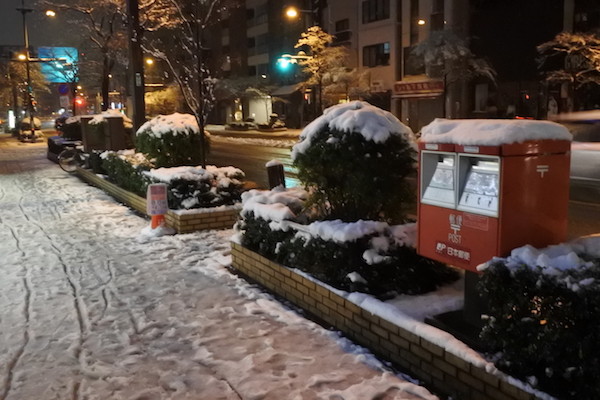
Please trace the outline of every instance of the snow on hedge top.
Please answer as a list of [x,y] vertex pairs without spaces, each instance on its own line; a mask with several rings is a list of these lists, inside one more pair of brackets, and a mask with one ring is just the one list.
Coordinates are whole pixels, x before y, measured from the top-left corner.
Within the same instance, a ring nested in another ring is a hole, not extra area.
[[280,221],[294,219],[296,215],[304,206],[304,201],[308,198],[308,194],[303,188],[293,188],[287,189],[280,186],[268,191],[258,190],[254,189],[241,194],[243,206],[242,215],[246,215],[253,212],[256,217],[269,221]]
[[99,114],[95,114],[88,124],[99,124],[110,118],[122,118],[125,125],[126,123],[130,124],[133,122],[126,115],[115,109],[109,109]]
[[600,235],[594,235],[580,238],[570,242],[557,245],[553,245],[542,249],[537,249],[528,245],[512,250],[511,255],[505,259],[496,258],[489,262],[478,267],[479,270],[484,270],[494,261],[503,260],[508,268],[516,268],[523,265],[533,268],[540,267],[542,273],[553,275],[557,275],[566,270],[591,266],[591,262],[585,260],[585,256],[589,257],[600,258]]
[[159,139],[163,135],[170,132],[174,135],[184,135],[197,134],[199,130],[197,122],[194,116],[190,114],[185,114],[176,113],[168,115],[160,115],[143,124],[138,130],[136,134],[147,133]]
[[149,171],[145,171],[144,174],[156,181],[164,183],[169,183],[177,179],[182,179],[188,181],[202,181],[217,180],[217,187],[228,187],[233,181],[244,177],[244,173],[240,169],[233,167],[218,167],[211,165],[207,165],[205,169],[199,166],[185,166],[153,169]]
[[391,113],[361,101],[354,101],[333,106],[324,110],[323,115],[317,118],[304,128],[300,136],[300,142],[293,147],[292,154],[292,160],[297,154],[304,153],[311,145],[312,139],[316,133],[326,127],[344,132],[358,132],[367,140],[373,141],[377,143],[382,143],[386,141],[393,135],[403,135],[407,141],[413,142],[413,134],[410,128],[403,124]]
[[497,146],[504,144],[518,143],[530,140],[552,139],[559,140],[572,140],[572,136],[565,126],[549,121],[519,120],[497,120],[493,119],[487,120],[476,119],[468,120],[451,120],[436,118],[433,122],[422,128],[422,134],[420,140],[424,142],[443,143],[450,143],[462,145]]

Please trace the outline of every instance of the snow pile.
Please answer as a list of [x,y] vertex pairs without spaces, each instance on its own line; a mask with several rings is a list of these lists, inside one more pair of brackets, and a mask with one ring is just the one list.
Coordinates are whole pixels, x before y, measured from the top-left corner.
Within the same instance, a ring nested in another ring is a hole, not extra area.
[[154,180],[154,181],[168,184],[174,180],[182,180],[202,182],[205,181],[217,181],[216,187],[228,188],[232,183],[241,184],[238,178],[244,177],[244,173],[240,169],[233,167],[217,167],[213,165],[207,165],[205,169],[200,166],[185,166],[153,169],[149,171],[144,171],[144,175]]
[[70,124],[79,123],[81,119],[81,116],[79,115],[75,116],[71,116],[69,117],[65,120],[65,124]]
[[292,222],[297,220],[309,194],[303,189],[298,187],[289,189],[278,187],[269,191],[261,190],[251,190],[242,194],[242,216],[246,216],[252,213],[257,217],[269,221],[271,229],[287,231],[291,228],[298,230],[298,234],[310,238],[317,238],[338,243],[353,242],[365,236],[376,235],[371,241],[371,249],[366,251],[363,257],[371,264],[381,262],[378,254],[387,251],[391,244],[414,247],[416,240],[416,224],[412,223],[403,225],[391,226],[384,222],[377,221],[361,220],[354,222],[344,222],[340,220],[318,221],[303,225]]
[[126,161],[134,167],[141,165],[147,165],[151,163],[146,157],[143,153],[138,153],[133,149],[126,149],[124,150],[114,151],[110,150],[102,152],[100,155],[100,159],[106,159],[110,156],[113,155],[117,157]]
[[520,143],[530,140],[541,140],[545,139],[556,140],[572,140],[572,136],[565,126],[549,121],[519,120],[451,120],[436,118],[433,122],[422,128],[422,134],[420,140],[424,142],[441,143],[451,143],[463,145],[498,146],[503,144]]
[[574,269],[591,267],[593,263],[585,259],[591,257],[600,258],[600,235],[594,235],[577,239],[570,242],[557,245],[553,245],[542,249],[537,249],[529,245],[512,250],[511,255],[505,259],[501,258],[495,258],[487,263],[483,264],[478,267],[478,271],[483,271],[489,267],[492,263],[502,260],[509,269],[514,269],[524,265],[532,269],[540,269],[542,273],[550,275],[558,275],[562,272]]
[[414,137],[410,128],[401,123],[393,114],[373,106],[368,103],[360,101],[354,101],[352,102],[336,105],[326,109],[323,114],[305,127],[300,136],[300,142],[293,147],[292,154],[292,160],[298,155],[305,152],[311,145],[312,139],[316,133],[327,127],[331,130],[335,130],[349,133],[354,132],[358,132],[367,140],[379,143],[384,143],[393,135],[403,135],[408,142],[414,142]]
[[174,135],[186,135],[197,134],[199,130],[197,122],[193,115],[189,114],[174,113],[169,115],[160,115],[143,124],[138,130],[136,134],[139,134],[143,132],[147,133],[151,136],[158,138],[162,137],[165,134],[170,133]]
[[270,191],[265,191],[253,189],[242,194],[242,204],[243,202],[242,217],[253,213],[257,218],[261,218],[267,221],[273,221],[278,222],[295,219],[304,206],[304,202],[308,197],[308,193],[303,189],[298,187],[289,189],[281,187],[277,187]]
[[106,119],[113,118],[122,118],[123,120],[124,126],[128,127],[132,127],[132,121],[126,115],[115,109],[110,109],[98,114],[94,115],[92,119],[88,123],[92,125],[100,124],[106,121]]

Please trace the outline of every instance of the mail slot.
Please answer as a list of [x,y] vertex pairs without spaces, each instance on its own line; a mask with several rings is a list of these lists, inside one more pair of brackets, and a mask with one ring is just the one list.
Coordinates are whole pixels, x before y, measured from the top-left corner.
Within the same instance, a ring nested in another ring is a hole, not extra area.
[[480,264],[496,256],[507,256],[512,249],[528,244],[541,247],[565,241],[567,234],[567,219],[569,194],[570,134],[563,126],[547,121],[509,120],[448,120],[438,119],[423,128],[419,146],[418,252],[427,257],[472,271]]

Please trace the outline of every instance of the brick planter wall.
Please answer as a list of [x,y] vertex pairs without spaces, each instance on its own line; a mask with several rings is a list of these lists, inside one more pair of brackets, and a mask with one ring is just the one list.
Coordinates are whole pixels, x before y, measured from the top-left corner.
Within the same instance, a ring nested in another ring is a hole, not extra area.
[[236,243],[232,243],[232,264],[234,268],[276,294],[283,297],[339,330],[356,342],[370,349],[376,354],[395,363],[420,379],[435,390],[461,400],[531,400],[537,397],[509,383],[507,375],[499,373],[493,374],[447,351],[443,348],[409,331],[371,313],[320,285],[247,249]]
[[[229,229],[233,227],[239,215],[240,207],[232,206],[226,209],[201,209],[197,212],[191,212],[179,213],[169,210],[165,218],[167,226],[171,227],[179,233],[187,233],[200,230],[211,229]],[[141,213],[146,215],[146,199],[123,189],[116,185],[98,176],[89,170],[78,168],[77,173],[81,179],[93,185],[102,189],[113,197]]]

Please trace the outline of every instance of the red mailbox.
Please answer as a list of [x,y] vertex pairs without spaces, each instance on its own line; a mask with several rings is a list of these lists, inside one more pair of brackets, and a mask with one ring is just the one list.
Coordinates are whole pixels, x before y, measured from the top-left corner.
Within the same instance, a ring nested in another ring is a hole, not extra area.
[[512,249],[528,244],[539,247],[566,241],[569,188],[570,145],[571,135],[563,126],[547,121],[513,120],[437,120],[423,128],[419,146],[418,251],[421,255],[472,271],[480,264],[496,256],[507,256]]

